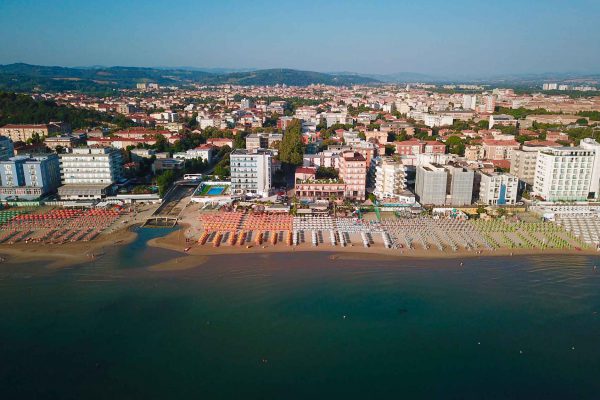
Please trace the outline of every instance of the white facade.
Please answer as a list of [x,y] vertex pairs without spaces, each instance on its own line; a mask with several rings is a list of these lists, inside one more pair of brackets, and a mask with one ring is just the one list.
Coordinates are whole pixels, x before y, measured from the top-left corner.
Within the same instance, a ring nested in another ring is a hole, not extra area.
[[596,174],[593,169],[596,158],[595,150],[591,148],[570,147],[548,149],[540,152],[537,159],[535,177],[533,190],[533,194],[542,198],[547,201],[582,201],[587,199],[592,185],[592,175]]
[[427,114],[423,116],[423,118],[424,124],[430,127],[446,126],[451,125],[452,125],[454,120],[452,116],[443,115]]
[[496,205],[515,204],[517,199],[518,183],[518,178],[514,175],[502,173],[478,173],[480,179],[479,196],[479,202],[489,205]]
[[337,113],[332,112],[328,113],[324,113],[324,117],[328,128],[335,124],[345,124],[352,123],[352,119],[348,117],[347,113]]
[[496,125],[517,125],[518,121],[513,117],[509,115],[501,114],[503,115],[490,115],[489,118],[489,129],[491,129]]
[[477,96],[475,95],[464,94],[463,97],[463,103],[462,108],[465,110],[475,110],[477,102]]
[[199,146],[199,147],[182,152],[174,153],[172,158],[188,160],[196,159],[200,159],[209,163],[212,163],[213,147],[211,146]]
[[244,98],[240,100],[240,107],[242,110],[249,109],[252,107],[252,103],[250,99]]
[[520,181],[524,182],[527,186],[532,186],[534,182],[538,155],[540,151],[548,149],[546,146],[529,146],[523,145],[522,149],[518,150],[513,150],[511,154],[511,164],[510,173],[518,177]]
[[378,199],[397,198],[407,187],[407,181],[406,166],[399,161],[387,157],[377,160],[375,167],[375,185],[373,193]]
[[446,171],[441,165],[427,164],[419,165],[416,169],[416,173],[415,192],[417,196],[417,200],[424,205],[444,205],[446,201],[447,175]]
[[589,191],[590,197],[596,199],[600,199],[600,143],[590,138],[586,138],[581,140],[580,147],[583,149],[587,149],[595,151],[594,161],[592,169],[592,174],[590,186]]
[[109,185],[121,178],[121,154],[119,150],[112,148],[87,148],[74,148],[72,153],[60,154],[60,167],[62,183],[66,185]]
[[271,187],[271,171],[272,153],[267,150],[257,149],[253,150],[237,149],[230,154],[231,182],[231,190],[234,195],[252,195],[264,197],[268,197]]
[[447,182],[447,186],[446,193],[447,191],[446,205],[459,206],[469,205],[472,203],[474,182],[474,171],[465,168],[453,166],[444,166],[448,173]]
[[543,90],[556,90],[558,88],[558,84],[556,83],[544,83],[543,86]]
[[217,119],[198,116],[196,119],[199,124],[200,129],[205,129],[208,127],[217,127],[220,123],[216,120]]

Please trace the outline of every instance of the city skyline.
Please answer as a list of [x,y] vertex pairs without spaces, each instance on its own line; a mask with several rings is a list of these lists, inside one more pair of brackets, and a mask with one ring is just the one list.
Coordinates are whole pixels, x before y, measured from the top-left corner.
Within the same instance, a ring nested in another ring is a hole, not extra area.
[[326,3],[308,2],[299,7],[295,3],[262,1],[249,3],[233,1],[218,4],[182,1],[172,4],[157,2],[132,2],[125,4],[112,1],[88,4],[66,0],[57,2],[16,2],[5,4],[0,20],[0,35],[13,39],[0,43],[0,65],[20,62],[43,65],[84,66],[193,67],[197,68],[254,69],[285,68],[324,72],[349,72],[361,74],[390,74],[402,72],[415,72],[443,77],[482,76],[555,72],[595,73],[600,59],[600,30],[592,21],[600,9],[600,4],[585,0],[566,3],[557,1],[520,3],[510,1],[492,5],[469,1],[453,4],[433,0],[421,5],[383,1],[371,3],[332,1]]

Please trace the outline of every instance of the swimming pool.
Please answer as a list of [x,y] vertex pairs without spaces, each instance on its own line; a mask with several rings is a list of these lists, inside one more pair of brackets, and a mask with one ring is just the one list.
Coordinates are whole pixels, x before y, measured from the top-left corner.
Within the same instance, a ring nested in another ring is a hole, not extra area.
[[213,196],[220,195],[224,192],[225,188],[223,187],[211,187],[206,194],[209,195]]

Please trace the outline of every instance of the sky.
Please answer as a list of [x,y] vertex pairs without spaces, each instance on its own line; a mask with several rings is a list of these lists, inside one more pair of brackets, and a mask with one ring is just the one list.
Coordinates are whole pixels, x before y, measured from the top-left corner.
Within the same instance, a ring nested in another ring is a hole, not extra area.
[[440,76],[489,76],[512,73],[573,72],[600,73],[600,0],[525,0],[479,1],[465,0],[361,0],[294,0],[263,1],[204,0],[129,0],[0,0],[0,64],[19,62],[44,65],[79,66],[187,66],[207,68],[289,68],[326,72],[350,72],[376,74],[386,74],[409,71]]

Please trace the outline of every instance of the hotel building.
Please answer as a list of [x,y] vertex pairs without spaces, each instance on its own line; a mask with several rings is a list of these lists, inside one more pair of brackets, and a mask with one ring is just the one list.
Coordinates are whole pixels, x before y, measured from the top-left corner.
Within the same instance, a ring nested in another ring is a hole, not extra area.
[[[402,164],[401,160],[396,160],[390,157],[381,157],[375,161],[374,187],[373,194],[379,199],[395,198],[407,190],[409,170],[409,166]],[[414,176],[414,168],[413,170],[413,178]]]
[[269,150],[259,149],[250,150],[244,149],[236,149],[230,155],[231,183],[231,190],[233,195],[245,195],[266,197],[269,196],[272,182],[271,177],[272,163],[272,154]]
[[437,205],[460,206],[472,204],[474,180],[474,172],[465,168],[459,167],[452,165],[443,165],[428,163],[417,167],[415,190],[417,196],[417,200],[422,204],[427,205]]
[[488,205],[498,205],[515,204],[517,199],[518,183],[518,178],[515,176],[510,174],[493,172],[489,173],[485,172],[478,172],[477,176],[479,187],[479,202]]
[[55,154],[48,154],[48,155],[32,157],[28,156],[16,156],[0,162],[0,198],[4,199],[11,198],[27,199],[29,200],[36,199],[49,193],[56,191],[60,183],[59,157]]
[[72,153],[60,154],[60,163],[61,177],[63,185],[59,189],[59,196],[63,199],[75,200],[80,199],[100,199],[111,193],[111,186],[122,177],[122,158],[119,150],[112,148],[104,148],[84,147],[72,149]]
[[346,186],[345,191],[345,197],[348,199],[361,201],[365,199],[367,170],[367,163],[365,157],[361,154],[357,152],[346,152],[341,155],[340,159],[339,176],[343,181]]
[[415,193],[419,202],[423,205],[444,205],[446,201],[447,177],[447,172],[442,166],[435,164],[425,164],[417,166],[416,171]]
[[590,144],[589,148],[577,147],[569,147],[551,148],[540,152],[537,159],[535,177],[533,189],[533,194],[540,197],[546,201],[584,201],[588,199],[592,186],[592,176],[598,174],[593,169],[596,159],[596,152]]
[[588,198],[593,199],[600,199],[600,143],[591,138],[584,138],[580,143],[580,148],[585,149],[593,150],[595,153],[594,160],[592,168],[592,172],[591,181],[590,185]]

